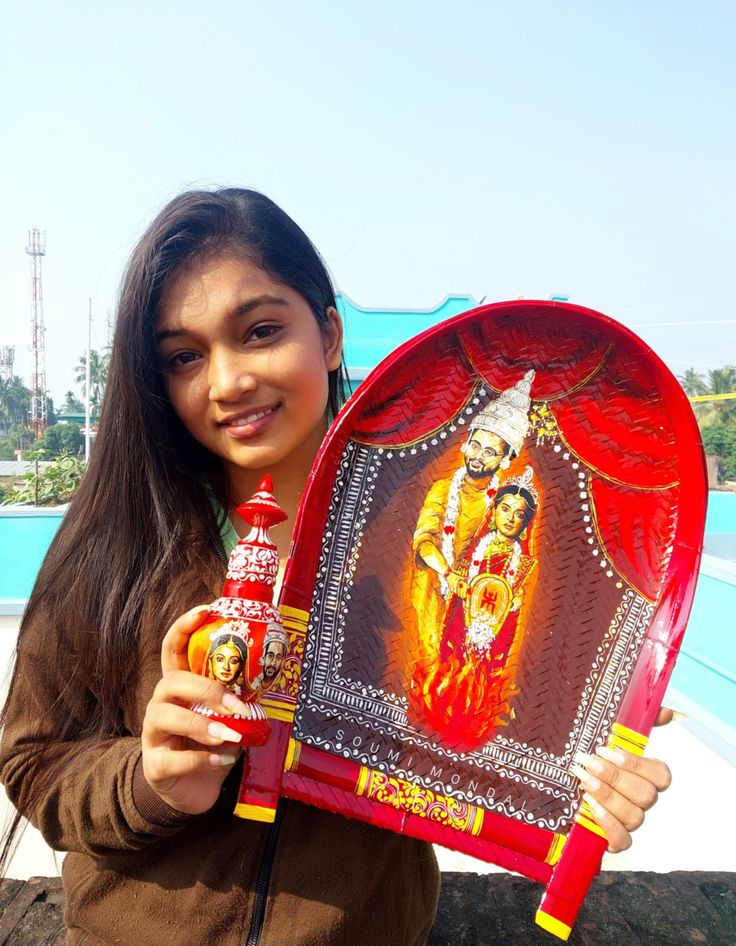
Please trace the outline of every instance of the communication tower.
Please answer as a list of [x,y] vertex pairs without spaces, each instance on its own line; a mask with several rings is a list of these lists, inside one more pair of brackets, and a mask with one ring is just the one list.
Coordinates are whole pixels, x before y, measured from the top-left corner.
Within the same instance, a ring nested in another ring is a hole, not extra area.
[[47,425],[46,373],[45,368],[45,330],[43,318],[43,305],[41,259],[46,254],[46,234],[34,226],[29,232],[26,252],[31,258],[31,277],[30,282],[31,304],[31,337],[32,369],[30,425],[37,438],[42,435]]
[[0,378],[5,381],[10,381],[13,376],[15,346],[3,346],[0,350]]

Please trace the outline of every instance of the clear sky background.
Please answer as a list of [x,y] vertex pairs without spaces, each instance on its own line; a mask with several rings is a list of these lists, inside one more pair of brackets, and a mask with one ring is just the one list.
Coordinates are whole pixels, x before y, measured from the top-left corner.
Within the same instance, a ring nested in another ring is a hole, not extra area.
[[569,293],[571,300],[600,310],[637,330],[677,373],[736,363],[736,187],[736,5],[730,0],[578,0],[374,2],[187,2],[5,2],[0,4],[0,88],[2,199],[0,206],[0,345],[16,345],[16,371],[30,381],[29,257],[24,252],[29,227],[36,224],[48,234],[43,266],[48,386],[57,403],[74,383],[74,367],[86,346],[87,297],[92,297],[95,348],[104,345],[122,271],[132,246],[156,210],[183,188],[221,184],[245,184],[267,192],[303,226],[323,254],[340,289],[364,307],[432,308],[453,291],[491,300]]

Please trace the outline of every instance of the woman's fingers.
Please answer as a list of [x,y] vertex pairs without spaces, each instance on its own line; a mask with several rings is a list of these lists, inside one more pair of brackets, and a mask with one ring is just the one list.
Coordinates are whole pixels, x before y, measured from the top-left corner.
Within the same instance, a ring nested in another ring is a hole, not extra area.
[[145,719],[142,735],[144,748],[157,748],[164,745],[170,746],[172,737],[196,743],[202,746],[220,746],[224,743],[241,743],[241,735],[226,724],[172,703],[157,703],[150,707]]
[[199,605],[179,617],[171,626],[166,634],[162,643],[161,659],[163,673],[174,670],[185,670],[189,668],[187,655],[189,640],[192,634],[201,626],[209,612],[209,605]]
[[609,841],[609,850],[619,851],[631,845],[630,833],[641,825],[644,819],[644,813],[656,803],[659,792],[665,790],[671,782],[671,775],[667,766],[659,760],[645,758],[617,749],[601,746],[595,756],[577,753],[571,770],[579,778],[587,796],[596,820],[604,830]]
[[654,726],[660,726],[665,725],[673,721],[683,721],[688,718],[686,713],[667,707],[662,706],[659,711],[654,723]]
[[[222,781],[239,757],[238,749],[229,745],[207,749],[188,749],[174,752],[162,747],[143,753],[143,772],[148,783],[167,803],[178,810],[194,814],[207,810],[214,803]],[[200,780],[200,789],[196,784],[196,780]]]
[[[597,798],[588,792],[583,792],[583,798],[588,804],[595,820],[604,832],[608,843],[608,851],[612,853],[619,853],[629,848],[632,843],[631,833],[635,828],[628,829],[619,818],[600,803]],[[643,813],[639,809],[641,817],[635,827],[640,827],[644,817]]]
[[202,704],[222,715],[240,715],[249,717],[250,713],[247,705],[219,682],[187,671],[176,670],[167,672],[156,686],[151,703],[171,702],[189,706],[194,703]]
[[149,758],[145,775],[150,784],[161,794],[171,790],[174,782],[189,775],[232,766],[238,760],[239,752],[231,747],[225,748],[214,748],[208,751],[191,749],[177,752],[160,751]]

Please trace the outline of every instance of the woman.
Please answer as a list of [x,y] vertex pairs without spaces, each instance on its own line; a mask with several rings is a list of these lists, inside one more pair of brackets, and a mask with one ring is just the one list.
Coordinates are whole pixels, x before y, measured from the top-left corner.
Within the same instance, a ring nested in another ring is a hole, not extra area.
[[[243,703],[221,683],[187,672],[182,647],[222,588],[226,555],[236,538],[229,518],[238,502],[254,493],[263,472],[270,472],[289,523],[271,530],[283,563],[287,555],[291,525],[318,447],[343,398],[342,330],[326,268],[303,231],[270,200],[250,190],[183,193],[158,215],[134,251],[123,282],[105,403],[90,468],[41,569],[19,636],[17,664],[5,712],[0,774],[13,803],[39,827],[52,847],[69,851],[63,867],[69,945],[148,942],[200,944],[423,943],[432,924],[439,874],[430,846],[292,802],[282,803],[274,827],[236,819],[230,815],[239,777],[228,728],[189,711],[190,703],[204,703],[218,713],[242,713]],[[623,796],[624,816],[606,814],[626,837],[625,818],[640,810],[637,800]],[[653,784],[647,771],[629,792]]]

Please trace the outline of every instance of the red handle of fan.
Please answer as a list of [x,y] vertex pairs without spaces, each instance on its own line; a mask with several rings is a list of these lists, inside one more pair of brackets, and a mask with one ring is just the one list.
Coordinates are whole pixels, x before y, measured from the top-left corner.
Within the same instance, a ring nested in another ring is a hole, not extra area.
[[[694,594],[694,583],[685,581],[681,575],[678,581],[672,580],[662,597],[657,613],[657,620],[653,622],[641,649],[632,681],[608,741],[609,746],[642,756],[664,697],[684,631],[685,619],[689,614]],[[605,834],[593,820],[588,805],[582,804],[548,884],[536,916],[537,924],[562,939],[567,940],[591,882],[600,871],[602,858],[608,844]],[[684,542],[690,540],[685,522]]]

